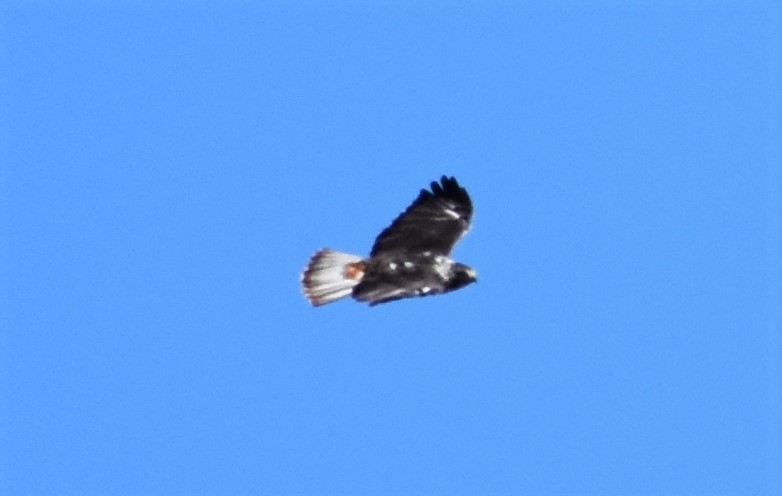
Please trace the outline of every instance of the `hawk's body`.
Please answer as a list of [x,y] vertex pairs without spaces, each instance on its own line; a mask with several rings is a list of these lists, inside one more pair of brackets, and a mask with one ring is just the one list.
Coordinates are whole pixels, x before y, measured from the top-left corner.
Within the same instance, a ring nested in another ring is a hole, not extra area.
[[443,176],[440,183],[432,182],[431,191],[422,190],[418,198],[378,236],[368,259],[326,249],[318,251],[311,259],[302,276],[303,291],[313,305],[319,306],[350,295],[360,301],[365,301],[372,305],[409,297],[439,294],[459,289],[475,281],[475,272],[465,265],[452,261],[448,257],[454,245],[469,229],[472,216],[472,204],[468,194],[454,179]]

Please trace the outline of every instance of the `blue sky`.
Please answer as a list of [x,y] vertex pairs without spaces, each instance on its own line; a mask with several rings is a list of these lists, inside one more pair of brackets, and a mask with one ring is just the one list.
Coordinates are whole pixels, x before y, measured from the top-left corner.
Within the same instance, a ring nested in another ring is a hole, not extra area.
[[[93,3],[6,2],[0,9],[0,386],[0,492],[11,495],[327,494],[776,495],[782,490],[780,434],[780,88],[780,8],[776,2],[536,2],[484,4],[297,3],[139,3],[108,7]],[[434,178],[454,174],[474,197],[474,226],[453,256],[479,270],[480,282],[457,293],[370,308],[349,300],[313,310],[299,293],[298,274],[313,251],[324,246],[367,255],[375,236]]]

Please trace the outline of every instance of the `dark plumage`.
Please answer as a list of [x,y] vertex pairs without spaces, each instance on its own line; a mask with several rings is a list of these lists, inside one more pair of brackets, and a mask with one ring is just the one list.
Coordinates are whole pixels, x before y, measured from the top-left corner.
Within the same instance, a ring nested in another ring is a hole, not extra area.
[[303,291],[312,304],[318,306],[352,295],[356,299],[373,305],[403,298],[444,293],[459,289],[476,281],[475,271],[466,265],[452,261],[448,257],[456,242],[469,230],[473,209],[470,197],[454,178],[443,176],[440,182],[431,182],[431,190],[422,190],[416,200],[385,229],[377,236],[368,259],[328,249],[320,250],[314,254],[302,275]]

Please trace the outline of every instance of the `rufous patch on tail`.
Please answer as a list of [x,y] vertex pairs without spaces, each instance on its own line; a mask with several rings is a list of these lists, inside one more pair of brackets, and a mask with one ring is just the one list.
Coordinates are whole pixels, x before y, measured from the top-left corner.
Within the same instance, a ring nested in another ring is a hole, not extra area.
[[361,257],[329,249],[321,249],[312,256],[301,277],[302,290],[313,306],[322,306],[350,295],[353,289],[360,281],[364,274],[365,262]]
[[364,260],[357,262],[349,263],[345,265],[343,273],[345,278],[350,279],[357,281],[357,282],[361,280],[364,274],[366,264]]

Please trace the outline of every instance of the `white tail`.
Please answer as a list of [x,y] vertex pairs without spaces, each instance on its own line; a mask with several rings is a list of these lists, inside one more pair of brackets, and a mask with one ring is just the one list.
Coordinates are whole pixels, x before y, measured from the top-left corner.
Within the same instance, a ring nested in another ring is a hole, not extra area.
[[319,306],[335,301],[350,295],[354,286],[360,282],[364,272],[364,260],[360,257],[328,249],[321,249],[313,255],[301,276],[302,289],[305,295],[312,305]]

